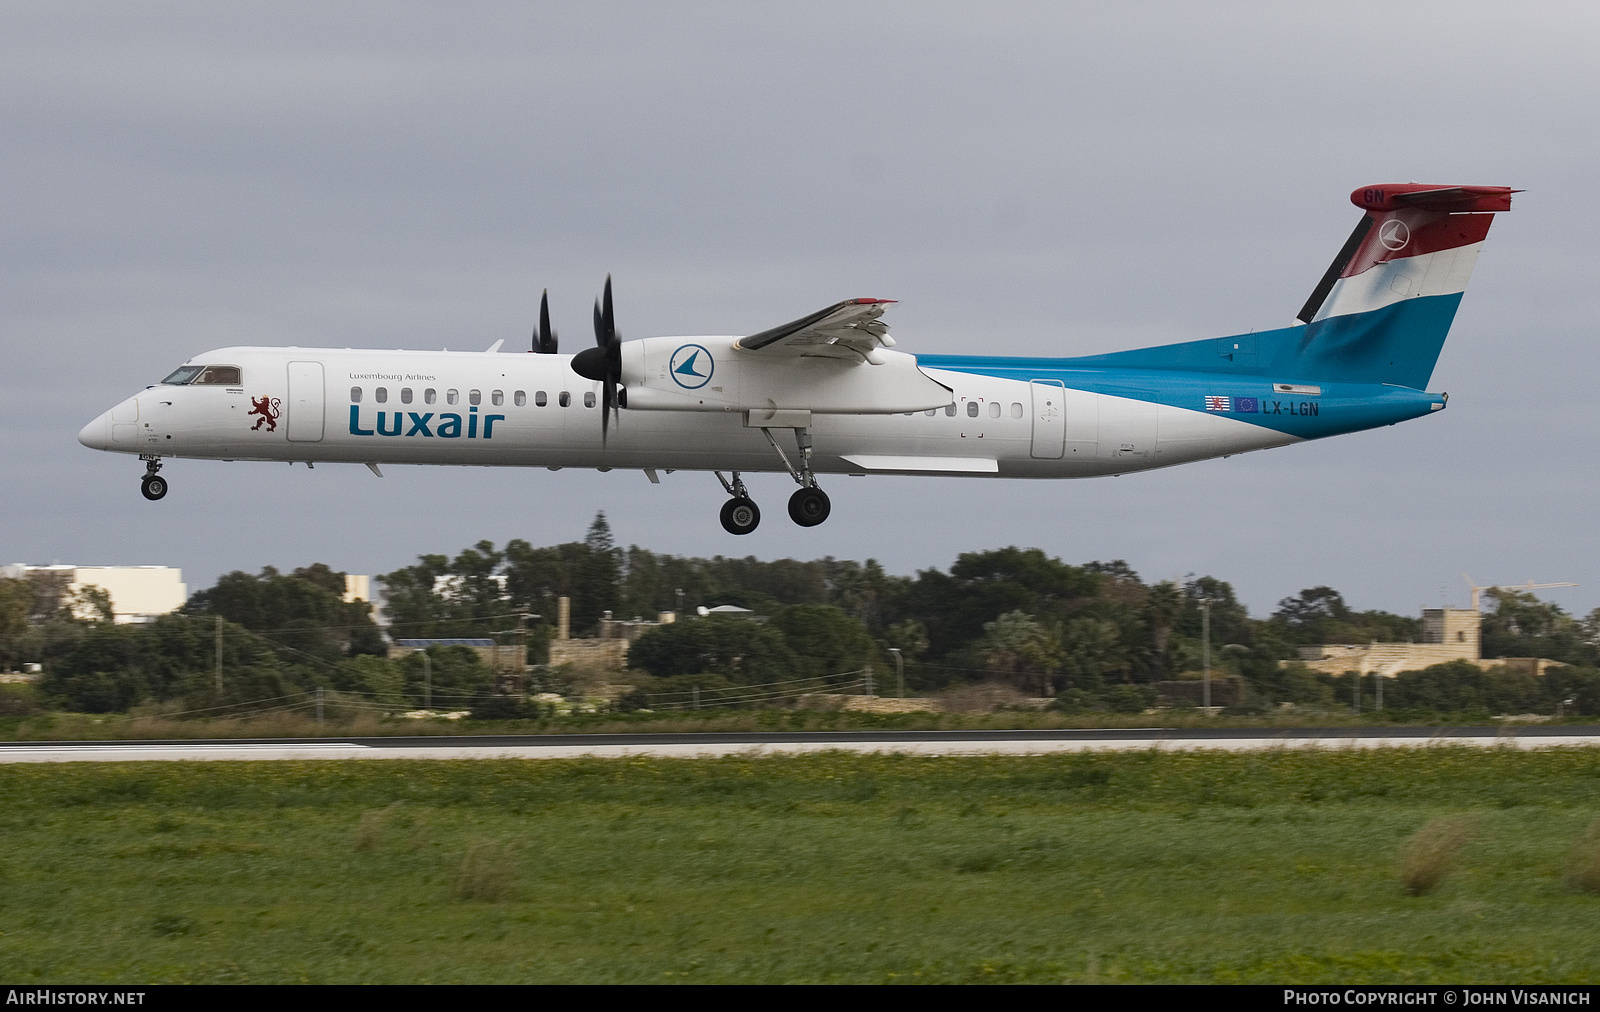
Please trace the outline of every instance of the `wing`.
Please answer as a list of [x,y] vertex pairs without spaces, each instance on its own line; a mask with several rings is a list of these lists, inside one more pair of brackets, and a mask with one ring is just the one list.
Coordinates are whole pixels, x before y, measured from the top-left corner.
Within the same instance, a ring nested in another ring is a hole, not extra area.
[[739,339],[733,347],[748,351],[767,350],[771,353],[817,354],[841,357],[850,352],[871,360],[880,347],[892,347],[894,342],[880,318],[893,300],[858,298],[844,301],[786,324]]

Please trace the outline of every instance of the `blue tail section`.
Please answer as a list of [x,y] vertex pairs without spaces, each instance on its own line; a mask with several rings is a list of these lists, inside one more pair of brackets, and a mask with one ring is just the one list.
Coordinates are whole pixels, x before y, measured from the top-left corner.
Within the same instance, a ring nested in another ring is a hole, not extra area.
[[1367,312],[1325,318],[1303,326],[1064,360],[1062,364],[1088,368],[1163,370],[1332,382],[1379,383],[1424,389],[1428,383],[1461,300],[1460,293],[1411,299]]

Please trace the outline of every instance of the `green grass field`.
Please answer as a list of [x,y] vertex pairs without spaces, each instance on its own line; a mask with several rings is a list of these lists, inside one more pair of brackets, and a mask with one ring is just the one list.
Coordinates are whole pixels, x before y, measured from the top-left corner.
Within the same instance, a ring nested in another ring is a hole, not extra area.
[[[1586,833],[1600,812],[1600,751],[1437,748],[1334,752],[1119,754],[1019,758],[826,755],[698,760],[92,764],[1,765],[0,978],[18,982],[1053,982],[1590,982],[1600,976],[1600,899],[1568,884],[1600,839]],[[1456,854],[1432,853],[1440,884],[1419,896],[1402,888],[1401,853],[1417,830],[1444,817],[1468,840]]]

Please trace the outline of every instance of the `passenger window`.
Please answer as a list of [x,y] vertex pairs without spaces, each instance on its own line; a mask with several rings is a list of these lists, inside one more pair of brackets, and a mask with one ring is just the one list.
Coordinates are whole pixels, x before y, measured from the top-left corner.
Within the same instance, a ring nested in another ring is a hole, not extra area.
[[525,406],[527,402],[526,391],[517,390],[514,395],[514,405],[520,407]]
[[424,389],[424,403],[430,405],[436,402],[437,397],[435,389],[431,388]]
[[495,406],[501,406],[504,401],[504,396],[502,391],[498,390],[494,390],[491,395],[491,403]]
[[240,368],[231,366],[207,366],[193,382],[198,385],[209,385],[240,386],[242,382]]
[[375,389],[375,401],[381,404],[387,402],[387,389],[384,387],[379,387]]
[[535,392],[535,405],[538,407],[543,407],[548,405],[548,398],[545,391],[540,390]]
[[446,392],[446,403],[449,405],[456,405],[459,400],[459,395],[457,390],[453,389],[448,389]]
[[593,408],[597,402],[593,392],[585,392],[583,399],[584,407],[589,408]]
[[954,417],[956,413],[956,406],[953,404],[945,406],[945,414],[950,417]]
[[350,398],[353,403],[360,403],[362,399],[362,387],[356,386],[351,388],[350,393]]
[[994,418],[1000,418],[1002,411],[1002,405],[998,402],[990,402],[989,407],[989,417]]
[[478,389],[469,390],[469,403],[472,405],[477,405],[481,404],[481,393]]
[[967,415],[970,417],[978,417],[979,413],[979,404],[975,401],[969,401],[967,407]]
[[1023,417],[1023,405],[1019,402],[1013,402],[1011,406],[1010,413],[1012,418],[1018,419]]
[[571,400],[570,392],[566,391],[560,391],[558,399],[559,406],[564,408],[570,406]]
[[400,392],[400,399],[403,404],[410,404],[413,400],[413,392],[411,388],[403,388]]

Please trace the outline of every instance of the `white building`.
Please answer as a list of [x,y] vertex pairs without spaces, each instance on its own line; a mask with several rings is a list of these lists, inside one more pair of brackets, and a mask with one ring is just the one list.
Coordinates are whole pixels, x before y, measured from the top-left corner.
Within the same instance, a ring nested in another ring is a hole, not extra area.
[[63,596],[77,592],[86,587],[99,587],[110,596],[114,620],[119,624],[147,622],[182,606],[187,600],[187,588],[180,569],[162,566],[132,566],[110,567],[61,565],[32,566],[21,563],[0,567],[0,576],[15,579],[29,579],[43,583],[48,591]]
[[345,584],[345,591],[342,599],[347,603],[352,603],[358,601],[371,602],[370,583],[370,577],[366,575],[356,575],[348,574],[344,576]]

